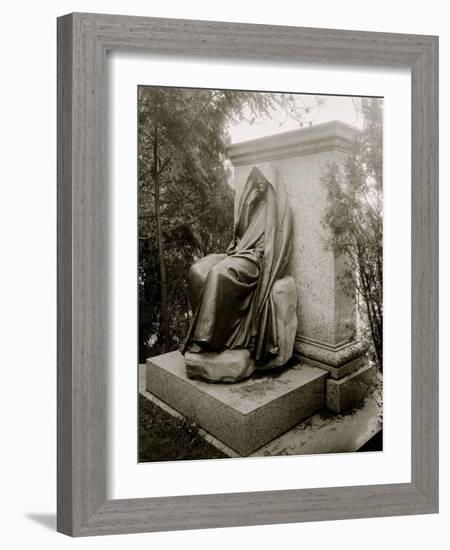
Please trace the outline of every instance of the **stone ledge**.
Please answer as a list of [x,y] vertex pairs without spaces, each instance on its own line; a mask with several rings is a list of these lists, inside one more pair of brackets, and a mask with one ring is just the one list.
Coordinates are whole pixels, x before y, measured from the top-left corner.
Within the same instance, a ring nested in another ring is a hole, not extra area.
[[364,356],[360,356],[348,362],[337,367],[329,364],[324,363],[308,358],[299,355],[300,360],[305,363],[325,370],[329,373],[331,378],[338,380],[343,378],[351,374],[364,366],[367,362],[367,358]]
[[285,369],[260,373],[249,379],[232,385],[226,384],[215,384],[189,379],[186,375],[184,357],[177,351],[147,359],[146,386],[147,390],[243,456],[247,456],[254,451],[320,410],[325,406],[325,380],[327,373],[321,369],[299,364]]

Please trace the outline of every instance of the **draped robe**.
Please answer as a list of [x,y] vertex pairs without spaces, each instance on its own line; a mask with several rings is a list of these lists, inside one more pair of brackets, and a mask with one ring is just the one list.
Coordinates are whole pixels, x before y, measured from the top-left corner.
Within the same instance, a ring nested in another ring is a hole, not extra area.
[[[196,343],[206,350],[213,351],[242,348],[249,349],[254,359],[262,365],[278,354],[278,338],[272,298],[270,292],[274,282],[285,275],[292,248],[292,213],[287,201],[285,191],[277,175],[273,173],[269,181],[256,166],[248,177],[240,198],[235,219],[233,238],[226,255],[209,255],[192,265],[190,278],[200,284],[202,290],[194,300],[194,317],[181,351],[185,352],[191,343]],[[251,202],[256,177],[265,177],[267,187],[264,197]]]

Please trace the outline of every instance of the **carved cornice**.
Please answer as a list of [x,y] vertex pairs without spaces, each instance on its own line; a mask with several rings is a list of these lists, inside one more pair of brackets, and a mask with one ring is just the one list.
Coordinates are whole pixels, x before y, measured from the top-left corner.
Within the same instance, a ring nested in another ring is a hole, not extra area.
[[228,148],[228,154],[233,165],[237,166],[280,159],[319,153],[325,151],[338,151],[346,153],[351,151],[359,131],[353,127],[338,121],[332,121],[312,127],[296,130],[235,144]]
[[343,345],[341,344],[335,347],[325,345],[311,341],[307,341],[301,337],[297,337],[295,343],[295,351],[301,356],[316,362],[336,368],[356,359],[364,354],[364,346],[358,341],[353,341]]

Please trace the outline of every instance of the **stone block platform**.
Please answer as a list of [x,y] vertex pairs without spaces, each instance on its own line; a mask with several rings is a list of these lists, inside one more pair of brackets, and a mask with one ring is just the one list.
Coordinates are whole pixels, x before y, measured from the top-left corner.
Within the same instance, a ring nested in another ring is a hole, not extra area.
[[214,384],[188,378],[183,356],[176,351],[148,359],[146,366],[146,390],[195,423],[242,456],[247,456],[282,434],[305,419],[310,417],[325,406],[325,387],[327,372],[319,368],[298,364],[286,369],[269,371],[256,374],[250,379],[233,384],[218,383]]
[[363,366],[359,369],[344,377],[337,380],[330,378],[326,381],[326,404],[328,408],[335,412],[340,413],[348,410],[361,402],[371,391],[378,382],[375,365],[368,364]]

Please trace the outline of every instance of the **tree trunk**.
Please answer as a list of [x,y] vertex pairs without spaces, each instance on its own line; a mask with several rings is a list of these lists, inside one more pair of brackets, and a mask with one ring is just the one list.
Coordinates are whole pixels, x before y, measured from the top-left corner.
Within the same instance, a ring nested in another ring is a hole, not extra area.
[[160,199],[159,171],[158,160],[158,110],[157,99],[155,98],[154,132],[153,149],[154,184],[155,188],[155,207],[156,229],[159,260],[160,280],[160,297],[161,301],[160,324],[160,335],[163,352],[167,352],[170,337],[168,307],[168,299],[167,276],[165,261],[163,237],[161,220]]

